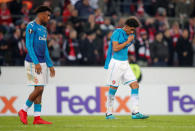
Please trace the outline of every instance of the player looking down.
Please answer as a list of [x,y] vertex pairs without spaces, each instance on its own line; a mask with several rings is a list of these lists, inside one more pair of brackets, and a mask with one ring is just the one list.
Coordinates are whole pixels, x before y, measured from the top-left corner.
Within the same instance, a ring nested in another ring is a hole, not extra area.
[[116,92],[119,86],[120,81],[121,82],[126,85],[129,85],[131,88],[131,100],[133,104],[132,117],[132,119],[144,119],[150,117],[145,115],[144,115],[139,112],[139,103],[138,105],[139,99],[139,95],[138,97],[139,91],[139,86],[135,76],[132,71],[129,65],[128,60],[128,47],[132,45],[134,42],[135,36],[135,32],[136,28],[140,25],[138,20],[134,17],[129,17],[131,18],[127,19],[123,28],[116,29],[112,34],[107,56],[104,68],[107,69],[108,77],[108,86],[110,86],[107,99],[107,106],[106,119],[115,119],[114,115],[112,113],[115,95]]
[[36,11],[36,16],[35,20],[29,23],[26,28],[26,47],[28,51],[28,52],[25,59],[25,68],[27,75],[28,82],[29,86],[34,86],[34,90],[33,91],[29,96],[27,100],[22,109],[18,112],[20,119],[23,124],[27,124],[27,112],[28,110],[32,105],[34,102],[34,119],[33,124],[53,124],[40,118],[41,108],[41,103],[42,95],[44,88],[44,87],[47,83],[47,67],[49,67],[50,72],[50,76],[53,77],[55,76],[55,71],[51,60],[49,54],[47,44],[47,29],[43,26],[47,24],[50,19],[51,12],[52,12],[50,8],[46,6],[39,6]]

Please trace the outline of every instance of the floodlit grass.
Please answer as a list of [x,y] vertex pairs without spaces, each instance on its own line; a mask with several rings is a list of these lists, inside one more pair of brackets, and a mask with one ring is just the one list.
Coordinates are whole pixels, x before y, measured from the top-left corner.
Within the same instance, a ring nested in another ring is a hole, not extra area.
[[195,131],[195,115],[190,115],[192,116],[152,116],[151,115],[149,119],[141,120],[133,120],[128,116],[115,116],[118,118],[114,120],[107,120],[106,121],[105,116],[43,116],[42,118],[49,121],[53,122],[53,124],[51,125],[34,125],[32,124],[33,120],[33,117],[29,117],[28,120],[28,125],[24,125],[20,122],[18,117],[11,116],[0,116],[0,131]]

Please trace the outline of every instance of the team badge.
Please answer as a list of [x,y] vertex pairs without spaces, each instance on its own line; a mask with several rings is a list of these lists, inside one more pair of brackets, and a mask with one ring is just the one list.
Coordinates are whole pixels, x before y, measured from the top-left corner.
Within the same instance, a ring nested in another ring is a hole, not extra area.
[[37,84],[38,83],[38,79],[36,78],[34,78],[34,83]]
[[117,82],[114,80],[113,79],[112,84],[115,84]]
[[31,35],[33,32],[33,31],[34,30],[30,29],[28,30]]

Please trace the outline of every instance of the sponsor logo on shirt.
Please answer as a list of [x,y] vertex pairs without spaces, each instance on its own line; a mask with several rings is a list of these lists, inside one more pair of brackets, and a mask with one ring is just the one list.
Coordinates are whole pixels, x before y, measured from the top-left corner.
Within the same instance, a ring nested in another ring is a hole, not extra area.
[[46,41],[46,37],[45,36],[43,37],[39,36],[39,40],[43,40]]

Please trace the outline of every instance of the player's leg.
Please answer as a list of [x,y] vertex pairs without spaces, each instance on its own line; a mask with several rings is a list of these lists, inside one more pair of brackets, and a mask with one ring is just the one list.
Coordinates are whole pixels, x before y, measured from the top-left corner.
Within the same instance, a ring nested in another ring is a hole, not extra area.
[[23,107],[18,113],[20,117],[20,119],[23,124],[27,124],[27,112],[28,110],[32,105],[35,100],[43,91],[43,86],[39,86],[41,87],[39,89],[38,86],[35,86],[35,87],[32,93],[31,93],[26,101],[26,102]]
[[27,76],[28,84],[29,85],[30,85],[35,87],[33,91],[32,91],[23,107],[18,113],[21,121],[23,124],[27,124],[27,112],[29,108],[30,108],[35,100],[43,91],[44,86],[46,83],[46,79],[45,81],[47,75],[47,71],[46,64],[41,64],[42,69],[42,73],[38,74],[35,71],[35,65],[31,62],[29,62],[25,61],[25,68]]
[[112,59],[109,65],[109,69],[107,71],[108,74],[107,75],[108,78],[107,85],[110,87],[109,90],[107,98],[107,106],[106,119],[113,119],[115,118],[112,113],[114,104],[114,100],[117,89],[118,88],[121,77],[121,73],[119,69],[117,61],[116,61]]
[[41,103],[42,99],[42,97],[44,86],[38,86],[35,88],[40,88],[41,90],[40,94],[39,94],[37,98],[36,96],[36,99],[34,101],[34,119],[33,124],[51,124],[53,123],[44,120],[40,118],[42,107]]
[[33,103],[40,94],[42,94],[43,90],[43,86],[35,86],[34,91],[33,89],[33,93],[32,91],[28,98],[22,109],[23,109],[26,113],[30,107],[31,107]]
[[131,100],[133,105],[132,112],[132,119],[145,119],[149,117],[149,116],[141,114],[139,111],[139,85],[137,81],[134,81],[136,82],[132,82],[130,85],[131,89]]
[[133,107],[132,108],[132,112],[133,114],[139,112],[139,85],[137,81],[134,82],[128,85],[131,87],[131,99]]
[[144,115],[143,116],[140,112],[139,114],[139,85],[133,72],[130,67],[128,63],[127,62],[128,67],[125,72],[124,71],[123,78],[124,84],[126,84],[130,86],[131,90],[131,95],[132,107],[133,105],[132,110],[132,119],[144,119],[149,117]]
[[34,101],[34,117],[40,117],[41,111],[41,104],[42,96],[44,88],[43,86],[37,86],[36,88],[41,90],[40,94],[38,95]]
[[107,106],[106,119],[114,119],[116,118],[112,115],[114,103],[115,95],[118,88],[119,87],[110,86],[107,98]]

